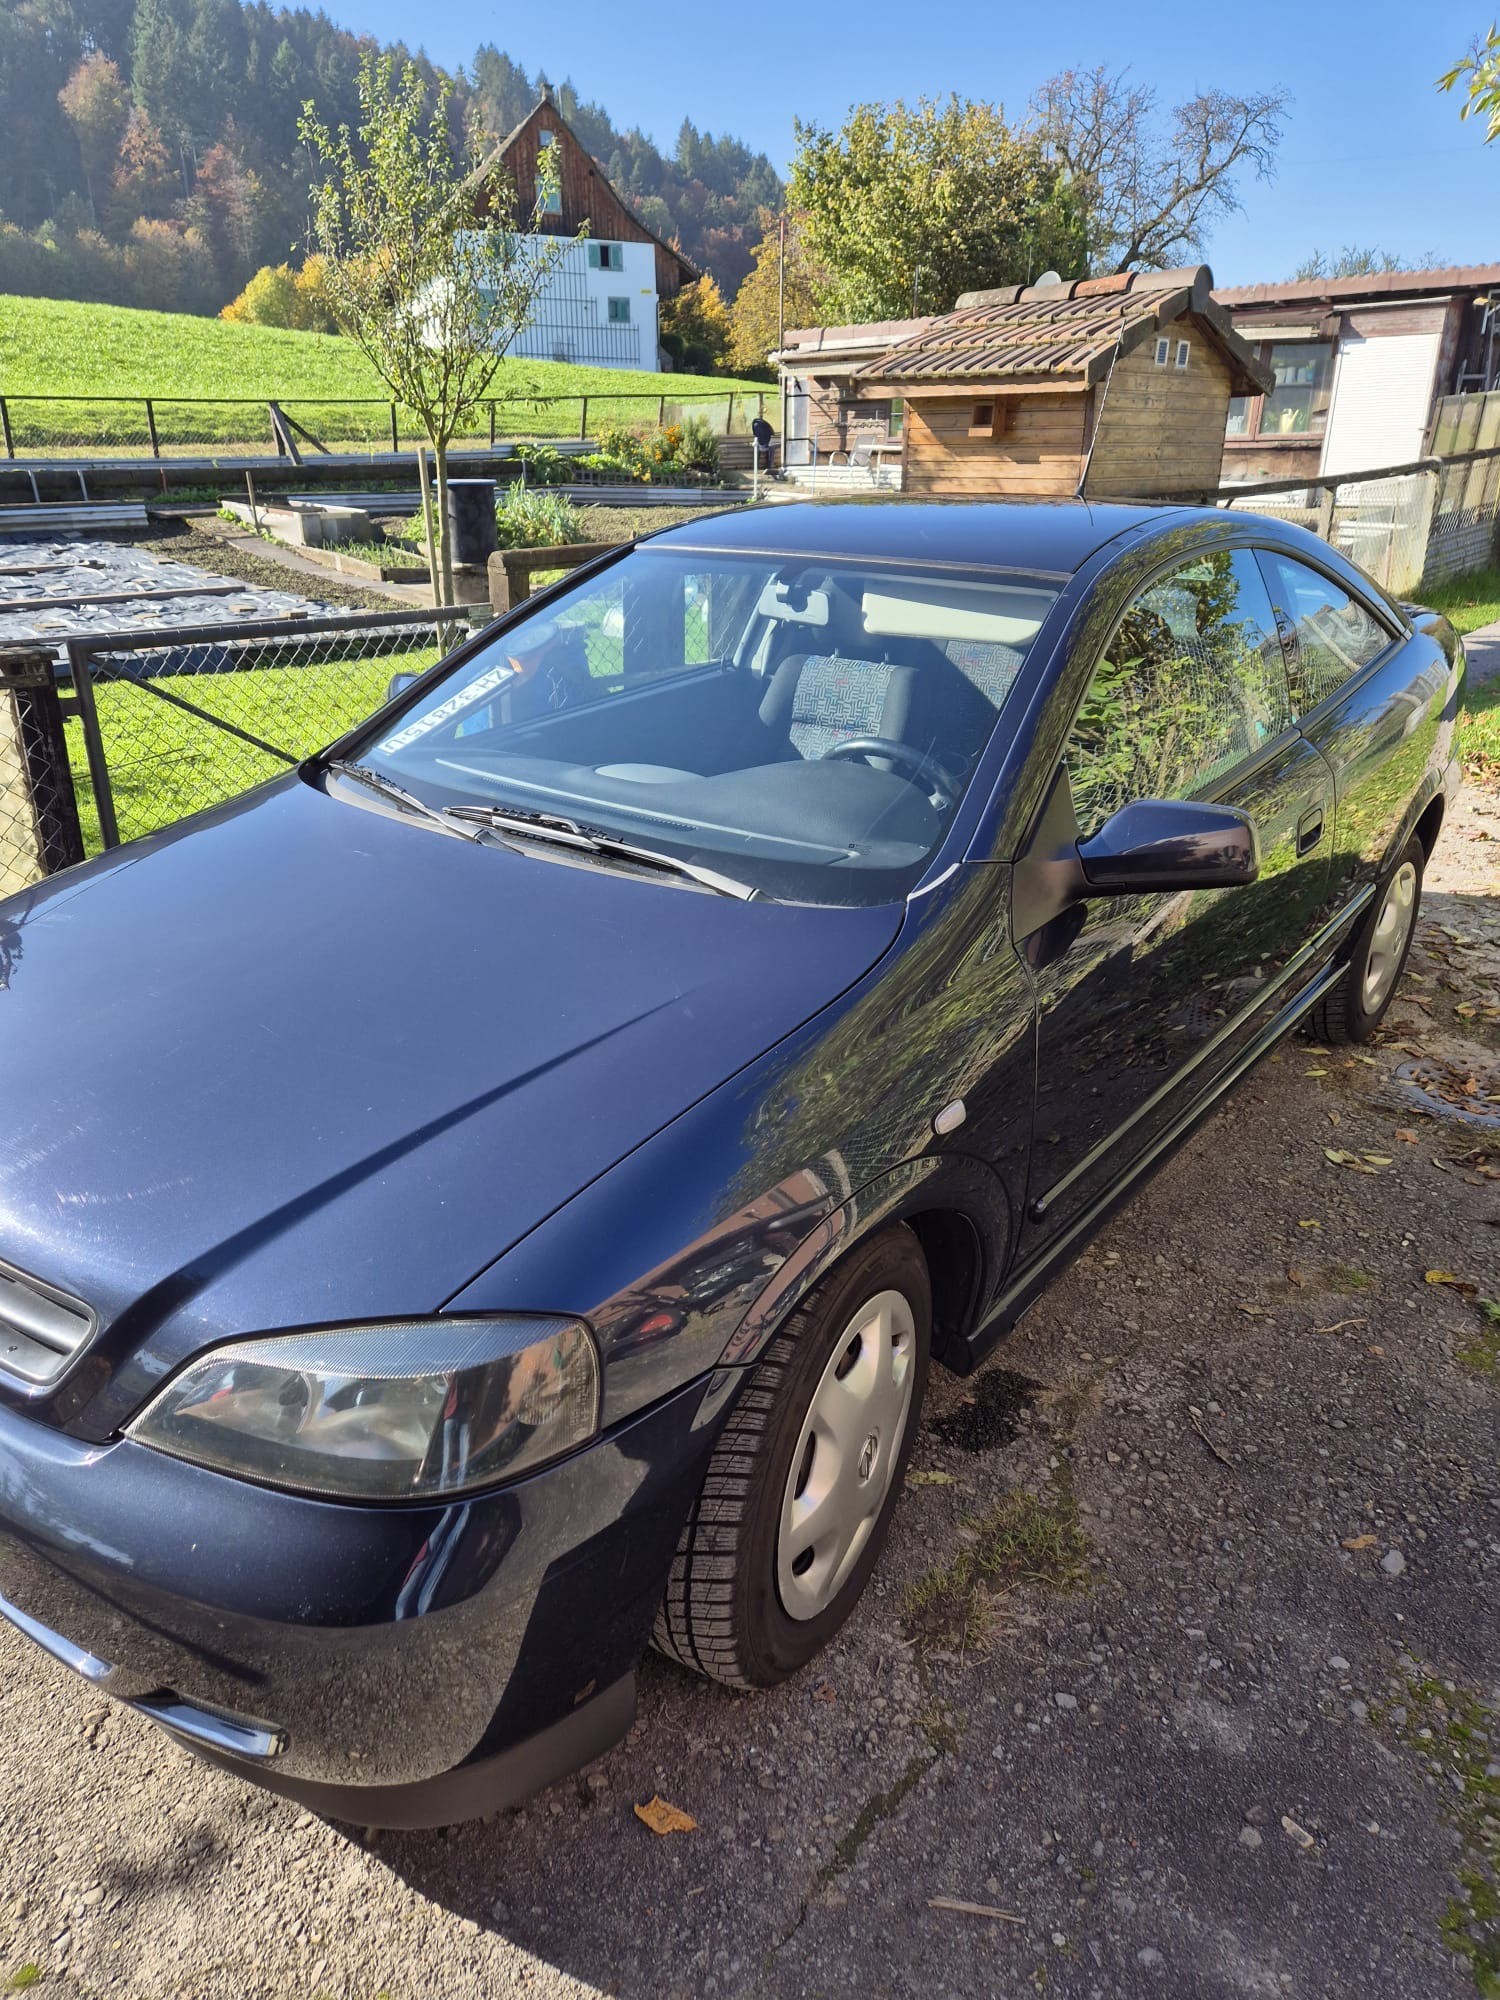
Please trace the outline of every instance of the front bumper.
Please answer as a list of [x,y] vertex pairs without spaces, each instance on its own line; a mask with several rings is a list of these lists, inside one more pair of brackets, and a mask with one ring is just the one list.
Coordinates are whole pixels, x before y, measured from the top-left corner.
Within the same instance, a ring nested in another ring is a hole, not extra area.
[[725,1399],[700,1380],[568,1459],[501,1490],[441,1507],[356,1507],[303,1498],[207,1472],[130,1442],[89,1447],[5,1410],[0,1418],[0,1612],[76,1671],[240,1774],[336,1815],[389,1825],[439,1824],[512,1802],[607,1748],[632,1720],[634,1668],[648,1638],[686,1511],[700,1486]]

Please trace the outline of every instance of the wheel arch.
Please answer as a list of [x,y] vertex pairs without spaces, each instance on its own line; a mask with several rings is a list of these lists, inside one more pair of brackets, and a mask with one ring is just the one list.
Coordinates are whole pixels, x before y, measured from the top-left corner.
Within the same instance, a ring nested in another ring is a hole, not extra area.
[[740,1322],[721,1356],[720,1366],[742,1367],[754,1361],[798,1302],[842,1260],[881,1229],[899,1221],[912,1228],[927,1263],[933,1303],[933,1358],[957,1373],[970,1371],[967,1337],[1004,1274],[1014,1233],[1014,1209],[1000,1176],[986,1163],[965,1155],[931,1155],[895,1168],[864,1185],[839,1208],[821,1219],[783,1263]]

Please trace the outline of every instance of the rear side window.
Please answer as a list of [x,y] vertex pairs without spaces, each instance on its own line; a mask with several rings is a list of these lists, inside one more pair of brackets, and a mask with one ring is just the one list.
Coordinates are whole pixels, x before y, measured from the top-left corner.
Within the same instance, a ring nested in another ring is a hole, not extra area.
[[1288,667],[1295,710],[1300,717],[1319,705],[1391,644],[1392,634],[1364,606],[1323,575],[1278,552],[1261,551],[1273,604],[1288,642]]
[[1154,582],[1128,606],[1097,666],[1065,753],[1080,833],[1089,838],[1118,808],[1138,798],[1186,799],[1206,789],[1293,724],[1284,664],[1265,581],[1249,550],[1221,550],[1195,559]]

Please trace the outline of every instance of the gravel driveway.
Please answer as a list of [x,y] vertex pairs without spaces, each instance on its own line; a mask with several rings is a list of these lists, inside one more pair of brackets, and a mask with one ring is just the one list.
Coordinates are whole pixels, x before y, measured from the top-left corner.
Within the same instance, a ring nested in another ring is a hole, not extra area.
[[[772,1696],[739,1697],[648,1659],[634,1733],[603,1763],[518,1812],[444,1835],[350,1833],[212,1773],[0,1629],[4,1756],[0,1776],[0,1978],[44,1993],[206,1996],[713,1996],[1401,1996],[1472,1994],[1500,1958],[1494,1911],[1500,1745],[1492,1742],[1500,1533],[1495,1507],[1500,1335],[1482,1305],[1500,1297],[1500,1136],[1469,1115],[1496,1086],[1500,1022],[1500,808],[1470,793],[1438,850],[1413,977],[1380,1046],[1353,1056],[1294,1042],[1268,1061],[1051,1290],[980,1377],[936,1382],[887,1558],[870,1598],[823,1662]],[[654,1836],[632,1810],[658,1792],[697,1821],[695,1832]],[[1431,1093],[1420,1100],[1396,1072],[1415,1062]]]

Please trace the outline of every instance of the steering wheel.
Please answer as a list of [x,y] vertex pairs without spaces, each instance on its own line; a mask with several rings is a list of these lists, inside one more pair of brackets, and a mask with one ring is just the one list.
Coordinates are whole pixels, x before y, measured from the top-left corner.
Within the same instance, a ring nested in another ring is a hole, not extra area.
[[941,808],[951,804],[958,788],[953,777],[931,752],[921,751],[898,740],[872,735],[859,735],[838,741],[825,752],[822,762],[856,758],[884,759],[895,765],[913,782],[923,784]]

